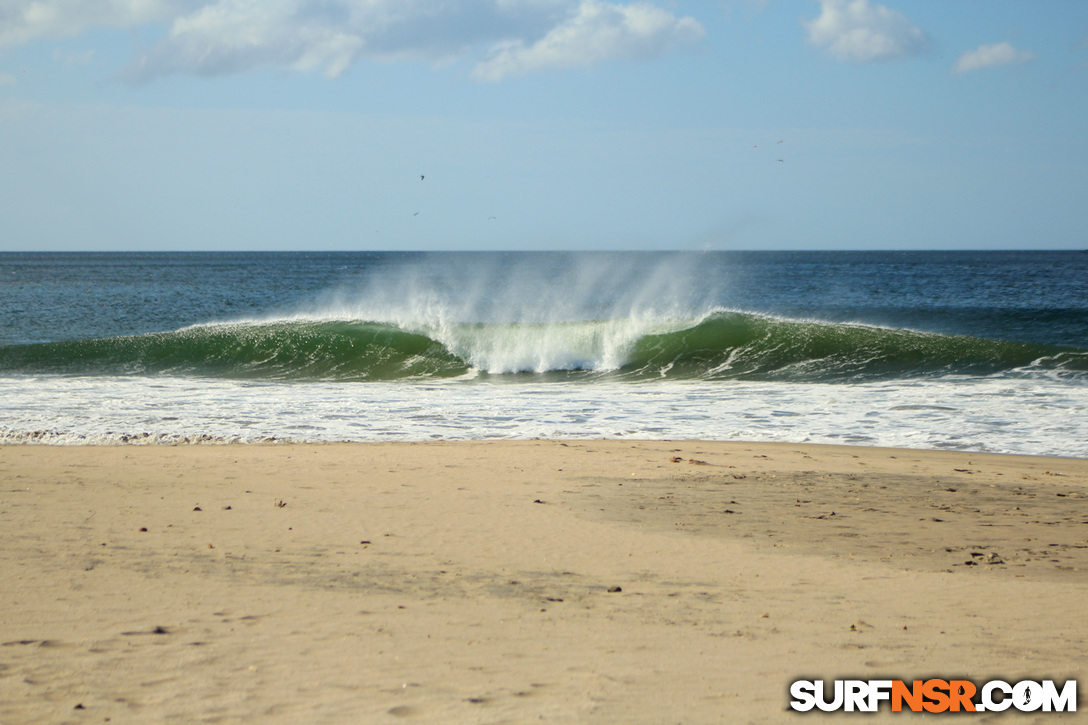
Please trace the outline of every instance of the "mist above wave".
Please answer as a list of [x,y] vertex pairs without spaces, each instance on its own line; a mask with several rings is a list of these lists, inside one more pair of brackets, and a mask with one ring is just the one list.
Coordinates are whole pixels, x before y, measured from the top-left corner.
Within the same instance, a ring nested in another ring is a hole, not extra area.
[[581,370],[608,371],[623,367],[637,342],[646,336],[682,330],[713,312],[720,281],[699,275],[700,256],[688,254],[608,253],[569,255],[543,254],[529,255],[430,255],[411,265],[370,268],[287,314],[289,320],[361,320],[392,325],[437,341],[476,370],[493,373]]

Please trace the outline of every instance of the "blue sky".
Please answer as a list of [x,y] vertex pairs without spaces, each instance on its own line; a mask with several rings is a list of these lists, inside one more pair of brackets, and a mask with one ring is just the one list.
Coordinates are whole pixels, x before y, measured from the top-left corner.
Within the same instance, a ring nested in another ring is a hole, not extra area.
[[1077,0],[959,0],[951,2],[852,0],[127,0],[0,0],[0,250],[835,249],[1088,249],[1088,3]]

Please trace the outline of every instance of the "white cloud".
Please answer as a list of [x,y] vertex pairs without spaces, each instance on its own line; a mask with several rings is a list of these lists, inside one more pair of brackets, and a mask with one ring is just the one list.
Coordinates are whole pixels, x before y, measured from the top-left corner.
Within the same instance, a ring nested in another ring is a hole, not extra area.
[[695,41],[704,35],[703,27],[692,18],[679,18],[649,3],[642,2],[626,6],[590,0],[583,0],[575,13],[531,45],[519,38],[497,44],[488,59],[477,65],[473,76],[485,80],[494,80],[544,69],[561,69],[591,65],[604,60],[649,58],[661,55],[673,46]]
[[804,23],[811,43],[827,50],[839,60],[863,63],[918,55],[928,50],[929,42],[926,33],[900,13],[880,5],[870,5],[868,0],[820,0],[822,11],[816,19]]
[[194,12],[175,18],[166,37],[155,48],[136,59],[130,69],[130,77],[143,80],[173,73],[193,73],[203,75],[221,75],[267,66],[291,66],[304,70],[323,68],[327,76],[336,76],[352,64],[364,41],[336,11],[346,9],[343,3],[318,5],[297,0],[220,0],[202,6]]
[[0,47],[17,45],[41,38],[71,36],[94,27],[110,27],[125,28],[166,20],[195,6],[196,0],[0,0]]
[[964,53],[958,60],[953,68],[953,72],[959,74],[991,67],[1018,64],[1032,60],[1037,57],[1031,52],[1018,50],[1007,42],[997,44],[981,45],[975,50]]
[[341,74],[359,60],[419,60],[436,63],[465,58],[483,58],[474,76],[491,80],[540,68],[567,68],[605,60],[653,57],[680,43],[700,38],[704,29],[692,18],[678,18],[647,0],[626,3],[598,0],[0,0],[0,48],[45,38],[75,35],[95,27],[130,28],[156,23],[167,27],[166,35],[157,44],[135,57],[124,75],[141,82],[177,72],[213,76],[270,67],[322,72],[331,78]]

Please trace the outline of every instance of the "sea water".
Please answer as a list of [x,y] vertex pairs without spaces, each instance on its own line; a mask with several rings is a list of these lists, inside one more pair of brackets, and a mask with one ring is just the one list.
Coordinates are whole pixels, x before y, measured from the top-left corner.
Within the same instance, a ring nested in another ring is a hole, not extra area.
[[134,443],[616,437],[824,442],[1088,457],[1088,254],[1077,252],[711,252],[701,253],[310,253],[0,254],[0,442]]

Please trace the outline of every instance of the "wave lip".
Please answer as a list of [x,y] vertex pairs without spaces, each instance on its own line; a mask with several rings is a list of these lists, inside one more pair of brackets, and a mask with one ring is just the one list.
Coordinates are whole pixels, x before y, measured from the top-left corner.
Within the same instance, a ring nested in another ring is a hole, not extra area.
[[585,321],[513,323],[395,323],[345,319],[289,319],[197,325],[172,332],[0,347],[0,372],[27,374],[169,375],[245,379],[376,381],[484,376],[538,375],[560,378],[747,380],[803,382],[850,382],[941,375],[1039,374],[1080,377],[1088,372],[1088,351],[1066,348],[849,324],[794,320],[716,309],[700,317],[634,317]]

